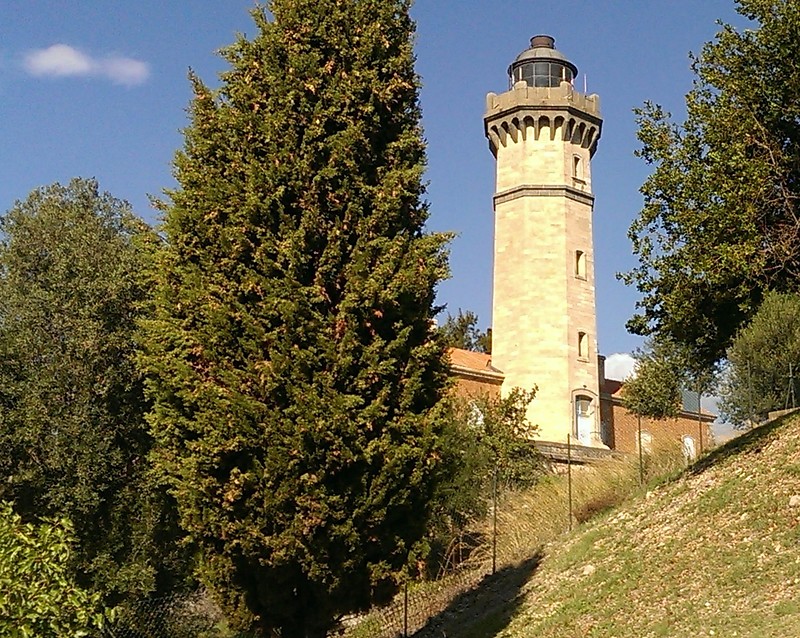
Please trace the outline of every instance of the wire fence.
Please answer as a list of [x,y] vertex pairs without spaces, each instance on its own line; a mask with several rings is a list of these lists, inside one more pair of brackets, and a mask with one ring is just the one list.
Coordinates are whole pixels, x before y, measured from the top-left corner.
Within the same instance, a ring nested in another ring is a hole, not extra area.
[[[430,619],[444,611],[454,598],[476,586],[482,578],[492,572],[492,560],[485,558],[480,562],[473,561],[462,563],[460,567],[434,581],[406,583],[392,602],[365,615],[346,617],[333,635],[351,638],[397,638],[411,635],[426,625]],[[228,627],[223,613],[207,592],[202,591],[143,600],[117,609],[113,619],[107,623],[100,638],[256,638],[250,634],[235,632]]]
[[587,462],[576,462],[571,440],[567,440],[565,463],[557,475],[551,475],[533,489],[520,492],[507,492],[499,498],[494,498],[489,517],[479,525],[473,539],[481,539],[476,543],[469,543],[469,553],[464,561],[454,558],[442,561],[451,568],[434,581],[409,583],[386,607],[374,609],[368,614],[346,619],[341,634],[345,638],[411,638],[415,636],[441,635],[437,628],[443,616],[464,611],[452,608],[455,600],[470,600],[475,591],[491,585],[496,574],[516,568],[540,553],[543,545],[567,531],[618,504],[649,481],[685,467],[685,461],[679,447],[672,445],[637,456],[610,455]]
[[[569,441],[564,472],[550,475],[530,491],[498,493],[492,488],[492,503],[486,520],[476,522],[470,534],[455,540],[440,562],[443,566],[436,579],[405,583],[390,604],[365,613],[344,618],[338,630],[329,634],[345,638],[411,638],[452,607],[454,601],[464,594],[478,589],[484,579],[520,563],[540,550],[543,544],[624,498],[647,480],[685,464],[680,453],[621,458],[617,456],[590,463],[576,463]],[[207,592],[198,592],[142,601],[122,608],[104,630],[101,638],[256,638],[248,634],[237,633],[229,628],[222,612]]]
[[483,565],[470,564],[436,581],[406,584],[401,591],[389,605],[374,610],[367,615],[345,619],[339,635],[348,638],[402,638],[409,637],[427,625],[431,619],[443,612],[457,596],[477,586],[480,581],[492,571],[490,562],[486,561]]
[[108,622],[102,633],[102,638],[252,638],[248,635],[236,633],[229,630],[223,614],[207,592],[201,590],[192,593],[176,594],[164,597],[144,600],[118,608],[112,620]]

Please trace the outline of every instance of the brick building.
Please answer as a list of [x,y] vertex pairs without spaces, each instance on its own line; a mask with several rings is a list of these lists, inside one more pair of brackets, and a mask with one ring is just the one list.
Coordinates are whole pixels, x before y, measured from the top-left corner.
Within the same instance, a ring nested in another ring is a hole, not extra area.
[[659,419],[640,418],[625,409],[621,395],[622,381],[605,379],[601,391],[601,418],[604,442],[609,448],[626,453],[638,452],[639,427],[641,427],[642,447],[645,452],[661,445],[680,442],[687,456],[693,458],[714,445],[712,426],[715,416],[698,408],[697,397],[688,393],[684,394],[682,406],[678,416],[673,418]]
[[504,375],[491,365],[491,355],[450,347],[449,352],[451,372],[456,382],[456,391],[459,395],[464,397],[480,395],[495,397],[500,396]]
[[[711,425],[716,416],[700,409],[696,395],[685,394],[681,411],[676,418],[656,419],[639,418],[624,407],[621,392],[624,382],[604,378],[604,357],[600,356],[598,370],[600,389],[600,447],[623,453],[634,453],[638,451],[639,431],[640,426],[643,451],[647,452],[666,444],[681,445],[687,457],[693,458],[714,445]],[[467,397],[479,395],[499,396],[506,376],[492,365],[492,355],[451,348],[449,352],[452,374],[456,382],[456,391],[459,395]],[[547,437],[540,446],[545,454],[552,448],[561,460],[566,442]],[[582,452],[578,449],[575,454],[580,458]]]

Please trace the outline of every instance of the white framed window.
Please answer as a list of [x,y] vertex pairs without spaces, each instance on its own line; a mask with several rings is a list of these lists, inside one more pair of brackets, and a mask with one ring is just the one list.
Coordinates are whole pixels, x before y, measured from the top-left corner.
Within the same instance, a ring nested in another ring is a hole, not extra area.
[[[653,438],[651,433],[643,430],[640,435],[641,441],[641,451],[646,454],[651,453],[653,448]],[[636,444],[637,452],[639,451],[640,441],[637,439]]]
[[484,414],[480,407],[475,401],[471,401],[469,405],[469,413],[467,416],[467,425],[472,429],[483,431],[484,427]]
[[595,427],[595,420],[594,416],[595,406],[591,397],[578,394],[575,398],[575,411],[574,432],[578,439],[581,445],[591,445],[593,431]]
[[697,457],[696,447],[695,442],[693,437],[685,434],[682,438],[682,449],[686,462],[690,462],[694,461]]

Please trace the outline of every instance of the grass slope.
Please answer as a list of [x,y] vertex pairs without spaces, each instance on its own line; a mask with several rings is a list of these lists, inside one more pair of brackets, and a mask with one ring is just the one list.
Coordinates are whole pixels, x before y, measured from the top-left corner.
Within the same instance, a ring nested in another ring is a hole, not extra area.
[[[505,600],[478,614],[468,598],[453,606],[448,617],[437,624],[436,637],[570,638],[585,637],[622,638],[722,636],[753,637],[800,637],[800,504],[789,505],[793,495],[800,501],[800,416],[790,415],[723,445],[672,481],[654,489],[550,544],[541,563]],[[484,593],[474,590],[469,596],[480,598]]]

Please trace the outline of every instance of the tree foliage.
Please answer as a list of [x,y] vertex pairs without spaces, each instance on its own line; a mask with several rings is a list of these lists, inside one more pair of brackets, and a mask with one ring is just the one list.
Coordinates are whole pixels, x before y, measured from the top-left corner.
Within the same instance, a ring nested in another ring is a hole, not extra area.
[[137,319],[148,311],[149,281],[147,272],[155,237],[146,225],[132,214],[127,204],[99,191],[95,180],[74,179],[68,186],[54,185],[34,190],[26,200],[18,202],[0,221],[0,450],[0,498],[14,503],[15,510],[28,521],[46,516],[74,520],[76,543],[73,565],[83,583],[107,596],[112,603],[129,594],[144,593],[169,584],[170,560],[156,549],[156,537],[169,528],[166,505],[148,483],[146,459],[151,442],[144,416],[147,409],[141,376],[135,366]]
[[158,442],[157,462],[179,502],[181,524],[201,548],[204,578],[239,625],[287,636],[322,636],[340,615],[390,595],[414,545],[424,534],[438,460],[439,402],[448,380],[444,346],[431,330],[435,286],[447,272],[444,236],[425,233],[427,206],[421,201],[425,160],[412,43],[413,26],[405,0],[276,0],[253,12],[257,29],[254,39],[240,38],[222,53],[231,66],[214,92],[193,77],[195,94],[183,149],[174,160],[179,188],[169,193],[165,224],[168,246],[163,255],[156,319],[152,320],[146,361],[152,376],[152,431]]
[[686,372],[675,353],[674,349],[663,343],[655,343],[651,341],[646,348],[635,353],[636,364],[635,375],[625,381],[622,390],[622,396],[625,407],[638,416],[660,419],[678,416],[682,406],[682,390],[686,377]]
[[534,398],[536,389],[527,392],[515,387],[505,398],[482,395],[471,397],[456,396],[450,399],[450,417],[441,435],[442,459],[439,471],[441,475],[434,498],[434,516],[430,530],[432,550],[431,563],[441,559],[445,549],[470,523],[486,515],[493,498],[493,481],[497,481],[501,487],[507,489],[531,484],[541,477],[544,467],[542,457],[530,441],[538,429],[527,421],[527,407]]
[[75,582],[71,562],[74,542],[71,526],[67,520],[26,523],[13,510],[12,503],[0,501],[0,606],[0,635],[9,638],[77,638],[90,635],[95,630],[102,628],[104,620],[100,594],[84,590]]
[[478,316],[472,311],[463,312],[460,308],[455,317],[448,312],[445,322],[439,329],[442,338],[447,346],[466,350],[491,354],[491,329],[482,332],[478,326]]
[[690,348],[662,337],[657,339],[649,339],[644,348],[634,353],[636,361],[635,374],[623,384],[622,397],[626,408],[637,415],[650,418],[661,419],[678,416],[684,408],[683,401],[685,392],[705,394],[715,389],[717,380],[717,368],[695,359],[695,352]]
[[728,365],[721,385],[722,411],[729,421],[739,426],[763,420],[770,411],[793,407],[800,403],[800,394],[793,395],[800,387],[797,382],[800,378],[800,297],[794,294],[769,293],[750,323],[739,332],[727,354]]
[[710,365],[723,357],[736,332],[757,310],[766,290],[795,291],[800,280],[800,212],[797,207],[800,190],[800,85],[800,5],[795,0],[737,0],[737,11],[754,22],[754,28],[739,30],[724,24],[713,42],[707,43],[693,63],[696,84],[686,97],[687,119],[677,126],[660,107],[648,103],[639,112],[640,156],[655,169],[643,186],[644,207],[628,232],[641,265],[622,277],[627,283],[635,285],[643,296],[639,304],[641,312],[629,322],[629,329],[639,334],[655,334],[691,348],[696,360]]
[[482,395],[467,398],[457,397],[452,399],[451,416],[443,440],[443,448],[447,451],[442,469],[444,476],[438,491],[440,503],[445,513],[458,526],[485,514],[487,502],[491,500],[491,482],[495,476],[505,485],[527,484],[538,478],[542,470],[542,457],[530,443],[538,428],[527,421],[527,407],[534,398],[536,389],[527,392],[515,387],[505,398]]
[[527,420],[527,410],[529,405],[535,398],[536,388],[529,390],[513,388],[509,394],[503,397],[482,396],[473,398],[469,403],[469,414],[464,414],[462,406],[461,419],[474,433],[488,461],[483,472],[477,475],[485,479],[493,475],[500,481],[509,486],[529,484],[540,476],[542,469],[542,457],[532,445],[532,440],[536,435],[538,427]]

